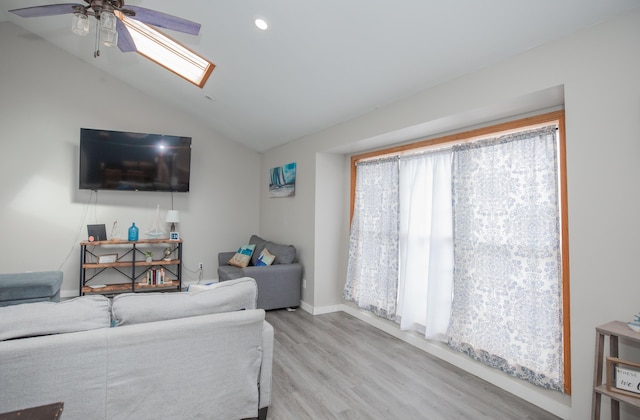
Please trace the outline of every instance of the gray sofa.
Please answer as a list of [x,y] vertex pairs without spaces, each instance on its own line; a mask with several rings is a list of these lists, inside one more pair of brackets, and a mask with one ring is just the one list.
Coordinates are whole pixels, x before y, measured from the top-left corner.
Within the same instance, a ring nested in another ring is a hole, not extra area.
[[[300,306],[302,284],[303,266],[297,261],[296,250],[293,245],[285,245],[266,240],[256,235],[252,235],[249,240],[249,244],[256,244],[248,266],[243,268],[227,264],[234,255],[235,251],[222,252],[218,254],[218,275],[221,282],[243,277],[250,277],[256,280],[258,291],[258,299],[257,308],[268,310]],[[265,247],[276,258],[270,266],[255,266],[260,254]]]
[[265,320],[265,311],[255,308],[257,289],[254,280],[244,278],[230,282],[220,283],[200,292],[127,294],[115,296],[112,301],[101,295],[84,296],[59,303],[44,302],[0,307],[0,413],[61,401],[65,404],[62,418],[67,420],[110,419],[219,419],[265,418],[271,401],[271,382],[273,347],[273,328]]
[[24,303],[30,303],[44,301],[59,302],[60,298],[60,289],[63,279],[63,273],[60,271],[46,271],[42,272],[31,272],[4,274],[0,274],[0,307]]

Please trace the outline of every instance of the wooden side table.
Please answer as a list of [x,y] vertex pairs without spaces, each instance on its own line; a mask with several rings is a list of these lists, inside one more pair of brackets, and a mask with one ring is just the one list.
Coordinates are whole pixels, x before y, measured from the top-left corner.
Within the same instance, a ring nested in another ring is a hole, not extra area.
[[619,420],[620,416],[620,401],[640,408],[640,393],[637,397],[627,395],[613,391],[607,389],[606,381],[603,382],[603,374],[605,359],[604,349],[605,337],[609,337],[609,356],[617,358],[619,355],[619,340],[630,342],[640,343],[640,334],[631,330],[626,323],[619,321],[613,321],[596,328],[595,359],[594,367],[595,366],[593,391],[592,400],[592,413],[591,418],[594,420],[599,420],[601,412],[601,399],[603,395],[611,399],[611,420]]

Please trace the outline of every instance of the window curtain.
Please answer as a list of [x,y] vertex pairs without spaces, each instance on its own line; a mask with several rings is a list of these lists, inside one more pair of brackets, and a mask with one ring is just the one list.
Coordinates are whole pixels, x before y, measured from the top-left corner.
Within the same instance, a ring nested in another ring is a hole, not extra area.
[[426,338],[447,341],[447,329],[449,324],[452,298],[453,276],[453,249],[451,187],[451,150],[434,152],[400,158],[400,264],[398,314],[401,329],[417,331],[424,334]]
[[563,356],[561,278],[561,262],[557,144],[554,126],[455,147],[452,173],[454,256],[454,295],[449,333],[451,347],[489,365],[543,387],[562,391]]
[[377,315],[395,321],[397,301],[398,279],[399,213],[398,199],[399,171],[398,158],[389,158],[359,163],[356,168],[356,184],[354,201],[354,211],[351,228],[347,274],[347,280],[343,293],[345,299],[356,303],[359,308],[371,311]]

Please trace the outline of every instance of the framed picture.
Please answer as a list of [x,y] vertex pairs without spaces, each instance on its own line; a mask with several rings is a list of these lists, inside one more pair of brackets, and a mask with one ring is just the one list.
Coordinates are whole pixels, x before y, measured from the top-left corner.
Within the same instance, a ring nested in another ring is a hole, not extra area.
[[638,398],[640,398],[640,364],[621,360],[621,359],[613,357],[607,357],[607,376],[606,387],[608,391],[622,394]]
[[103,254],[105,255],[101,255],[97,256],[98,261],[96,261],[100,264],[113,263],[117,262],[118,256],[118,254]]
[[291,197],[295,196],[296,164],[295,162],[270,169],[269,196],[274,198],[287,197]]
[[180,239],[179,236],[179,232],[172,231],[174,232],[170,232],[170,240],[174,240],[176,241]]

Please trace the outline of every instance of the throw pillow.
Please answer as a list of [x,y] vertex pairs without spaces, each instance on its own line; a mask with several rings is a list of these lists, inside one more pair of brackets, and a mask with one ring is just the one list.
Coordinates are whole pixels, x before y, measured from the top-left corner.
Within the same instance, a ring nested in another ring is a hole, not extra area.
[[255,248],[255,244],[251,244],[249,245],[245,245],[241,246],[233,257],[229,260],[228,264],[234,266],[242,268],[247,267],[252,255]]
[[267,248],[264,248],[260,254],[255,265],[258,266],[268,266],[272,264],[275,258],[275,256],[271,254]]

